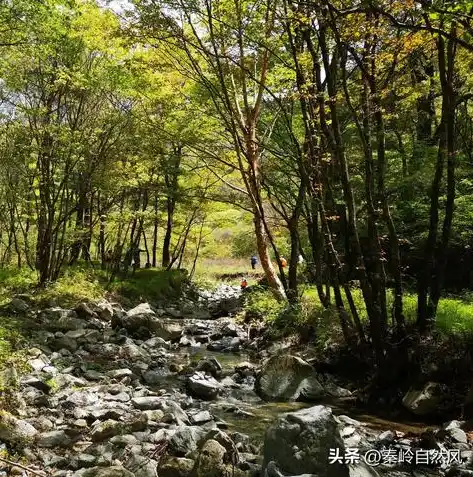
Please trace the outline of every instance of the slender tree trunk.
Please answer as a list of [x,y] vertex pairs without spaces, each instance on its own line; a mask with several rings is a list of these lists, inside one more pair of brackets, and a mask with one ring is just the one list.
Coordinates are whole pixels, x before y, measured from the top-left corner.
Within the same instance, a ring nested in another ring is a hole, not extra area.
[[167,214],[165,235],[164,235],[162,251],[162,267],[166,269],[169,265],[171,258],[170,250],[171,242],[173,227],[173,221],[175,206],[175,199],[172,197],[167,197],[166,206],[166,210]]
[[152,267],[155,268],[157,264],[157,254],[158,232],[159,219],[158,214],[158,195],[159,194],[155,193],[154,202],[154,207],[153,230],[153,234],[152,257]]

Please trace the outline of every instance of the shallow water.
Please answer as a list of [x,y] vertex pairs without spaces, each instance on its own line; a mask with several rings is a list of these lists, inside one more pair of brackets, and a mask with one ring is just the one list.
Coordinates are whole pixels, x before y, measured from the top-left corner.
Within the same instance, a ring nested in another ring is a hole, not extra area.
[[[281,414],[311,407],[317,404],[323,404],[330,407],[335,415],[345,415],[364,423],[370,428],[379,432],[389,430],[402,432],[406,434],[419,434],[432,427],[422,422],[406,419],[398,419],[386,417],[386,410],[381,409],[377,412],[371,409],[367,411],[355,407],[353,400],[348,399],[342,400],[326,400],[316,403],[290,402],[268,402],[250,403],[232,399],[227,402],[223,399],[209,404],[212,413],[227,424],[229,430],[243,433],[261,441],[268,426]],[[244,361],[257,362],[247,353],[226,353],[209,351],[204,347],[200,348],[180,348],[172,352],[175,356],[177,362],[181,364],[188,364],[195,363],[201,359],[213,357],[217,359],[222,366],[224,375],[231,374],[236,365]],[[167,378],[167,384],[176,387],[177,383],[176,377]],[[182,380],[179,387],[183,386]]]

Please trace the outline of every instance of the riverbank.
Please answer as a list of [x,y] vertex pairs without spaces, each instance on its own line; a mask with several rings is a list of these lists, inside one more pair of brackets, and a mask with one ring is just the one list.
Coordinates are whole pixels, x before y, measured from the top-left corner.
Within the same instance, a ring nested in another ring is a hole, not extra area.
[[[462,468],[471,464],[470,423],[456,421],[443,426],[429,426],[415,420],[394,422],[365,411],[356,406],[355,392],[341,386],[338,377],[314,370],[308,346],[305,350],[287,340],[262,349],[256,338],[251,338],[247,328],[232,318],[241,308],[241,299],[239,287],[221,286],[215,291],[184,292],[177,300],[168,300],[159,307],[144,302],[131,309],[103,299],[69,308],[54,306],[43,308],[17,297],[4,306],[11,315],[36,325],[21,353],[27,364],[18,374],[13,367],[3,372],[2,412],[0,422],[0,441],[8,462],[19,462],[40,474],[55,477],[120,477],[195,477],[223,477],[229,475],[279,477],[301,469],[303,474],[368,476],[379,475],[442,475],[456,464],[444,462],[407,469],[405,463],[381,463],[374,468],[357,461],[329,464],[330,449],[358,448],[361,453],[389,446],[396,450],[433,448],[461,451]],[[283,448],[286,441],[300,449],[278,457],[271,453],[274,446]],[[2,475],[13,475],[21,470],[5,463]],[[288,422],[298,422],[298,432],[287,434]],[[305,456],[302,464],[295,464],[291,455],[298,452]],[[321,427],[331,430],[319,437]],[[301,433],[314,439],[300,439]]]

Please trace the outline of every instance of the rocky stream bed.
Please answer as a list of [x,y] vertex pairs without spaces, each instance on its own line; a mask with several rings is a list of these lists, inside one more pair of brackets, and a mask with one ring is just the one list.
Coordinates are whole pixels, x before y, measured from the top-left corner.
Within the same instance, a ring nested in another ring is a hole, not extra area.
[[29,316],[38,326],[27,354],[31,371],[20,378],[14,369],[7,370],[3,375],[5,389],[18,389],[3,397],[8,406],[0,412],[0,448],[21,461],[22,468],[0,462],[0,475],[37,475],[57,477],[228,477],[259,476],[272,477],[295,476],[301,477],[438,476],[473,476],[471,422],[452,421],[436,429],[402,425],[366,416],[366,422],[354,419],[350,409],[353,398],[351,391],[338,386],[330,376],[317,374],[309,362],[285,352],[255,352],[256,347],[247,330],[230,318],[240,304],[240,289],[223,286],[213,292],[201,292],[198,298],[184,298],[171,306],[156,308],[144,303],[128,311],[109,301],[79,305],[72,310],[55,307],[35,311],[24,299],[14,298],[9,306],[11,312]]

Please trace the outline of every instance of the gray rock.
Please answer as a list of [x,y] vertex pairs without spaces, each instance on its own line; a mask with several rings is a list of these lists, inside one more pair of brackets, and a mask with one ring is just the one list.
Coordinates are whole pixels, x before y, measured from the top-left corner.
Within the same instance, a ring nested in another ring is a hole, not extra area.
[[162,348],[169,349],[170,345],[171,344],[163,339],[163,338],[156,336],[153,337],[145,341],[144,344],[146,347],[154,349],[155,348]]
[[319,477],[341,477],[350,475],[347,466],[343,464],[328,464],[329,449],[339,448],[342,455],[344,451],[344,444],[337,427],[337,423],[330,408],[323,406],[316,406],[310,408],[280,416],[266,431],[264,446],[264,456],[263,469],[266,469],[270,462],[274,462],[282,473],[288,475],[315,474]]
[[130,369],[126,368],[121,368],[123,369],[117,369],[107,372],[107,375],[112,378],[119,379],[129,376],[133,378],[134,374]]
[[40,356],[40,357],[33,359],[29,360],[28,363],[34,371],[41,371],[47,366],[50,364],[48,359],[44,356]]
[[444,394],[443,392],[443,388],[440,384],[433,382],[428,382],[420,389],[411,388],[405,395],[402,401],[403,406],[414,414],[422,416],[434,413],[437,409],[442,400]]
[[102,320],[107,321],[111,321],[112,318],[114,314],[113,306],[108,302],[104,300],[102,300],[95,304],[95,310],[98,315]]
[[215,440],[207,440],[204,444],[200,452],[194,468],[194,473],[196,477],[222,477],[226,475],[226,466],[224,463],[224,459],[226,452],[225,448]]
[[191,477],[191,474],[194,467],[194,461],[190,459],[185,458],[173,457],[168,457],[159,467],[159,477]]
[[152,334],[167,341],[179,340],[182,332],[182,323],[178,320],[166,319],[158,318],[148,303],[143,303],[131,310],[123,317],[114,316],[112,319],[112,327],[124,327],[130,334],[140,336],[142,335],[144,329],[148,334]]
[[23,313],[29,310],[29,306],[27,302],[22,299],[17,297],[12,298],[12,299],[10,303],[10,308],[14,311],[18,313]]
[[73,330],[69,331],[64,335],[66,336],[75,340],[76,340],[85,336],[86,335],[88,330],[84,329],[79,329],[77,330]]
[[196,372],[191,376],[189,377],[187,382],[188,388],[192,395],[199,398],[207,400],[215,399],[222,388],[221,384],[214,378],[205,374],[200,372]]
[[106,377],[105,375],[95,370],[91,369],[86,369],[84,372],[84,376],[87,380],[94,381],[101,381],[107,378]]
[[378,436],[378,440],[381,441],[385,441],[390,442],[394,440],[395,436],[394,432],[393,432],[389,430],[383,432]]
[[131,402],[135,408],[142,410],[151,410],[160,409],[162,403],[162,399],[156,396],[148,396],[146,397],[138,397],[132,398]]
[[211,374],[214,378],[218,378],[221,374],[222,370],[222,367],[218,360],[214,356],[206,359],[200,360],[197,365],[196,370]]
[[190,422],[195,425],[202,424],[213,420],[212,416],[210,412],[206,410],[202,410],[200,411],[199,411],[189,415]]
[[278,401],[312,401],[316,400],[324,395],[324,389],[317,379],[316,373],[312,366],[300,358],[295,356],[287,355],[275,356],[266,361],[257,377],[255,388],[258,394],[264,399]]
[[454,442],[467,444],[468,440],[467,435],[463,430],[457,427],[453,427],[447,430],[449,435]]
[[241,339],[238,337],[230,337],[226,336],[216,341],[211,342],[207,347],[210,351],[231,352],[236,352],[240,350],[241,346]]
[[180,425],[189,424],[189,420],[187,414],[177,402],[170,400],[161,403],[160,409],[164,412],[171,414],[176,422]]
[[48,343],[49,347],[54,351],[59,351],[65,349],[73,353],[78,350],[78,344],[76,340],[71,338],[66,335],[55,339]]
[[99,442],[110,438],[119,434],[123,431],[124,427],[123,423],[109,419],[105,421],[97,423],[92,429],[90,436],[93,442]]
[[182,334],[183,329],[183,325],[180,321],[171,319],[167,320],[163,319],[158,319],[153,325],[151,329],[152,333],[158,337],[162,338],[166,341],[174,341],[179,340]]
[[118,447],[125,447],[139,444],[139,441],[134,435],[130,434],[126,434],[124,435],[117,435],[113,437],[110,439],[110,443]]
[[140,456],[142,455],[133,454],[127,463],[126,467],[133,473],[135,477],[156,477],[158,476],[157,472],[158,462],[148,457]]
[[51,386],[35,376],[26,376],[21,379],[21,384],[24,386],[30,386],[43,392],[44,393],[48,394],[51,390]]
[[199,441],[206,435],[207,431],[199,426],[180,426],[169,441],[168,446],[168,452],[172,455],[179,457],[183,457],[190,452],[193,452],[197,450]]
[[148,370],[143,373],[143,378],[146,383],[150,385],[156,385],[162,383],[164,379],[165,378],[171,374],[168,370],[161,368],[162,369],[158,369]]
[[155,409],[157,410],[147,410],[142,412],[147,416],[148,421],[161,422],[164,416],[164,412],[160,409]]
[[155,315],[155,313],[151,307],[148,303],[142,303],[127,312],[127,317],[139,316],[144,315]]
[[125,403],[129,401],[130,401],[130,397],[128,393],[124,392],[121,392],[117,394],[108,394],[103,396],[104,401],[112,401]]
[[122,358],[133,361],[146,359],[147,355],[146,351],[142,348],[138,346],[132,341],[127,339],[127,341],[120,349],[119,356]]
[[84,302],[82,302],[77,305],[74,310],[80,318],[86,318],[84,319],[92,318],[96,318],[97,314],[93,310],[90,305]]
[[39,319],[47,322],[49,330],[62,331],[66,332],[70,330],[74,330],[86,327],[86,322],[78,318],[76,312],[72,310],[63,309],[59,307],[54,307],[43,310],[39,315]]
[[241,376],[243,377],[254,376],[256,375],[256,371],[257,369],[256,365],[253,364],[249,362],[245,361],[246,362],[242,362],[235,366],[235,372]]
[[92,467],[95,465],[96,461],[96,457],[90,454],[84,453],[77,455],[77,461],[80,468],[87,468]]
[[17,418],[5,411],[0,411],[0,441],[11,444],[23,444],[32,440],[37,435],[38,431],[28,422]]
[[56,430],[43,433],[37,436],[36,444],[40,447],[44,448],[63,447],[69,447],[73,442],[73,441],[66,432],[65,430]]
[[244,330],[233,322],[229,322],[225,324],[219,330],[219,331],[223,336],[227,336],[236,337],[244,334]]
[[95,404],[99,400],[97,396],[88,391],[76,391],[71,394],[65,399],[64,404],[67,408],[79,407],[83,407]]
[[86,381],[82,379],[66,373],[60,373],[55,376],[54,380],[58,389],[61,390],[66,388],[75,387],[82,387],[87,385]]

